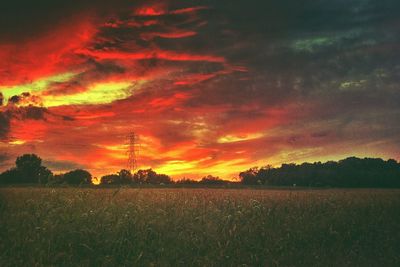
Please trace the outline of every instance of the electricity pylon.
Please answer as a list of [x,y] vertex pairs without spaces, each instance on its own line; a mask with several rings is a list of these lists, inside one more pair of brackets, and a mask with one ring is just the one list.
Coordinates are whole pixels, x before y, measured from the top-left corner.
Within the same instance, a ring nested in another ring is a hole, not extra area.
[[127,137],[127,141],[128,145],[127,154],[128,155],[127,164],[128,170],[132,173],[134,173],[137,168],[138,158],[140,145],[139,144],[139,140],[138,136],[135,132],[131,132]]

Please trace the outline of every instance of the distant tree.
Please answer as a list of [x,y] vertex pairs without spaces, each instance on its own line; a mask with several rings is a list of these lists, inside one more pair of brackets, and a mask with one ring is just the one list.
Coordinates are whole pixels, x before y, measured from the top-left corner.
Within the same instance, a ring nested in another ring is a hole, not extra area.
[[225,181],[221,179],[218,177],[210,175],[207,175],[201,179],[199,183],[201,184],[212,185],[221,185],[226,183],[228,181]]
[[170,177],[168,175],[164,174],[157,174],[157,178],[156,183],[159,184],[167,184],[172,183],[172,181]]
[[151,169],[144,170],[140,169],[133,175],[133,181],[136,183],[146,183],[148,179],[149,173],[155,172]]
[[170,183],[172,182],[171,178],[167,175],[163,174],[157,174],[154,170],[150,169],[144,170],[138,170],[133,176],[133,181],[136,183],[141,183],[160,184],[165,184]]
[[12,168],[0,174],[0,184],[9,184],[16,183],[17,180],[18,182],[19,177],[19,173],[16,168]]
[[[269,184],[270,175],[270,171],[271,171],[272,167],[271,165],[267,165],[262,167],[257,171],[257,169],[255,170],[256,172],[256,179],[258,184]],[[252,179],[254,179],[253,177]]]
[[92,180],[92,176],[88,171],[80,169],[78,169],[65,173],[64,176],[64,181],[68,183],[69,184],[75,185],[84,184],[90,184],[92,183],[91,178]]
[[38,183],[41,184],[46,184],[52,179],[53,175],[53,174],[47,167],[41,166],[39,170],[38,177]]
[[51,176],[48,182],[50,184],[59,184],[66,183],[65,179],[64,174],[56,174],[52,176]]
[[258,167],[254,167],[252,168],[251,168],[246,171],[240,173],[239,176],[241,183],[248,185],[253,185],[258,184],[258,180],[257,176],[258,172]]
[[148,183],[152,184],[156,184],[158,183],[157,178],[157,174],[154,170],[150,169],[149,168],[146,172],[145,170],[146,175],[145,178],[145,182]]
[[28,183],[38,183],[43,184],[47,183],[52,176],[53,175],[51,171],[45,167],[41,165],[42,161],[41,158],[34,154],[26,154],[19,156],[16,160],[16,167],[6,171],[0,175],[0,182],[3,183],[13,184]]
[[127,184],[132,183],[132,177],[131,172],[125,169],[121,169],[117,174],[106,175],[102,177],[101,176],[100,184],[105,185]]
[[400,188],[400,164],[396,161],[392,159],[385,161],[381,159],[349,157],[338,162],[330,161],[323,163],[319,162],[309,163],[304,163],[300,165],[294,164],[284,164],[279,168],[273,168],[269,166],[259,169],[253,168],[239,174],[242,184],[256,184],[260,181],[271,185],[284,186],[292,186],[295,184],[299,186],[328,187],[381,187],[386,188],[391,187]]
[[27,183],[37,183],[42,181],[47,182],[48,176],[49,172],[45,167],[41,166],[42,161],[41,158],[34,154],[24,154],[16,159],[16,168],[19,174],[18,181],[14,182]]
[[178,184],[196,184],[199,182],[191,179],[190,179],[183,177],[185,178],[183,178],[179,180],[175,182]]
[[20,171],[31,172],[37,172],[41,166],[42,161],[41,158],[34,154],[25,154],[16,158],[16,166]]
[[119,175],[115,174],[110,174],[112,175],[106,175],[101,177],[100,183],[101,185],[105,185],[120,184],[120,179]]
[[123,169],[118,172],[119,180],[121,184],[128,184],[132,182],[132,175],[130,171],[125,169]]

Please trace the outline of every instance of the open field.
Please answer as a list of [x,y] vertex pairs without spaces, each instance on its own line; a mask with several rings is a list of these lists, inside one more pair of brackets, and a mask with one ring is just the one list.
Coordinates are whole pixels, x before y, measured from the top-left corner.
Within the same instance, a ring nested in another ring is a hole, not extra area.
[[19,188],[1,188],[0,193],[0,266],[177,266],[400,266],[400,190],[308,190],[196,189],[139,189]]

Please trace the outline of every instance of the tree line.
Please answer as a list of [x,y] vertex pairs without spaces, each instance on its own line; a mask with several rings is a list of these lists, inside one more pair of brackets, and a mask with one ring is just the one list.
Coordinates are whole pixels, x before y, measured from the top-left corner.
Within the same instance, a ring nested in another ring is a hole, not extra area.
[[65,183],[74,185],[83,184],[92,184],[92,175],[88,171],[80,169],[75,170],[62,174],[58,174],[54,175],[51,170],[46,167],[42,165],[42,159],[38,156],[34,154],[25,154],[16,158],[15,167],[14,167],[0,174],[0,183],[3,184],[48,184]]
[[[336,161],[296,164],[283,164],[279,167],[274,168],[269,165],[260,168],[254,167],[239,173],[239,181],[234,184],[251,185],[317,187],[333,187],[354,188],[359,187],[400,188],[400,163],[392,159],[386,161],[379,158],[364,158],[351,157],[335,162]],[[55,185],[59,184],[80,185],[89,185],[93,183],[92,175],[87,170],[77,169],[61,174],[54,174],[47,167],[43,166],[41,158],[34,154],[24,154],[16,159],[14,167],[0,174],[0,184],[46,184]],[[233,184],[234,182],[223,180],[218,177],[210,175],[204,177],[198,181],[184,178],[175,182],[167,174],[159,174],[151,169],[139,170],[133,174],[128,170],[123,169],[116,173],[105,175],[100,178],[100,185],[156,184],[161,185],[171,184],[184,185],[222,185]]]
[[325,163],[317,162],[313,163],[293,164],[283,164],[278,168],[274,168],[267,166],[259,168],[255,167],[240,173],[239,176],[242,183],[249,185],[261,184],[273,186],[291,186],[314,187],[364,188],[374,187],[381,188],[400,188],[400,165],[397,161],[390,159],[386,161],[379,158],[364,158],[350,157],[339,161],[329,161]]
[[[46,167],[42,165],[42,159],[38,156],[34,154],[24,154],[16,159],[15,165],[16,166],[0,174],[0,184],[48,184],[55,185],[59,184],[80,185],[88,185],[93,184],[93,178],[91,173],[86,170],[80,169],[73,170],[62,174],[53,174],[53,172]],[[172,179],[168,175],[162,174],[157,174],[153,169],[139,170],[133,174],[127,170],[123,169],[115,174],[104,175],[100,179],[100,184],[105,185],[114,185],[131,184],[135,183],[140,184],[165,184],[172,183]]]

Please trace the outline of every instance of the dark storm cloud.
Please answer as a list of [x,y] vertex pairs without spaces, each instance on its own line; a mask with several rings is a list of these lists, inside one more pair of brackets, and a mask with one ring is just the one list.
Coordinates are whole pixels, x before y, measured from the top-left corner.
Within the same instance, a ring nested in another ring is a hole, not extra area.
[[25,0],[16,0],[14,1],[6,0],[2,2],[0,10],[0,41],[12,42],[35,38],[37,35],[50,30],[62,23],[67,22],[71,20],[76,19],[76,15],[86,12],[93,12],[103,15],[113,11],[115,9],[125,8],[131,5],[130,1],[122,0],[111,1],[101,0],[96,1],[86,0],[75,1],[61,0],[39,0],[35,1]]
[[75,7],[69,3],[71,1],[49,1],[51,0],[43,1],[30,1],[19,0],[15,1],[4,1],[1,6],[0,17],[0,22],[1,36],[2,41],[8,41],[23,40],[29,38],[35,37],[35,34],[51,29],[55,24],[61,20],[66,19],[74,13]]
[[[361,111],[380,106],[385,102],[394,103],[400,95],[394,89],[399,79],[398,75],[400,54],[397,46],[400,38],[398,13],[400,9],[400,3],[396,1],[263,1],[256,4],[244,3],[240,1],[220,1],[216,2],[198,1],[198,4],[213,6],[206,17],[210,26],[203,29],[205,34],[212,38],[203,38],[201,34],[184,41],[185,45],[193,45],[197,49],[205,48],[223,55],[234,62],[241,62],[250,67],[252,76],[240,83],[235,79],[208,83],[210,90],[203,89],[205,93],[197,98],[190,100],[198,105],[216,103],[246,104],[256,100],[266,105],[277,104],[285,98],[298,99],[306,104],[320,98],[325,99],[330,98],[329,105],[333,105],[338,101],[349,104],[342,106],[341,112]],[[212,29],[217,24],[223,28],[222,34]]]
[[[400,4],[396,1],[364,1],[266,1],[254,3],[244,3],[240,1],[220,1],[216,2],[198,1],[198,4],[208,4],[212,7],[205,16],[209,22],[207,26],[201,29],[199,35],[181,42],[182,46],[188,46],[199,50],[203,48],[223,54],[232,61],[246,63],[256,71],[272,73],[289,76],[301,75],[308,83],[312,82],[306,77],[311,73],[321,70],[329,75],[341,75],[338,69],[345,71],[350,68],[349,64],[372,68],[386,61],[386,55],[382,55],[372,64],[364,64],[371,48],[387,43],[397,42],[399,38],[398,21],[397,15],[400,10]],[[203,38],[201,33],[206,34],[210,38]],[[219,31],[214,30],[217,23]]]

